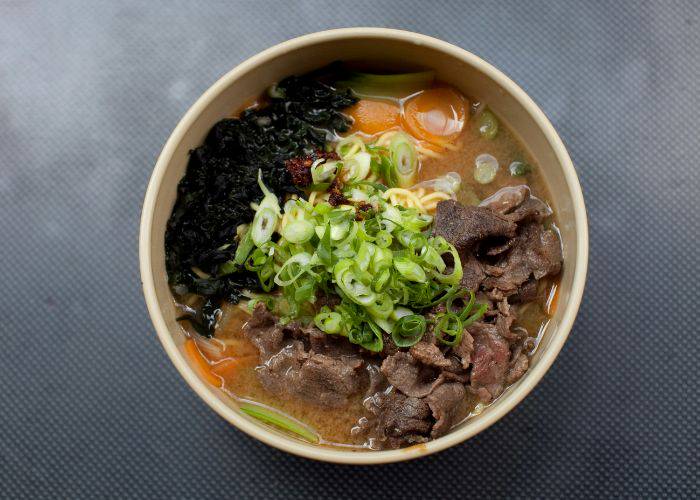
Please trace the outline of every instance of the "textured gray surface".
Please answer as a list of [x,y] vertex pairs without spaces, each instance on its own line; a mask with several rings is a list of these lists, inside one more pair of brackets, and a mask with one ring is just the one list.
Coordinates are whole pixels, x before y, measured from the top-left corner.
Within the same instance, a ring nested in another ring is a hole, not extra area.
[[[700,299],[699,215],[700,9],[693,3],[628,3],[602,4],[519,2],[428,3],[415,0],[400,2],[260,2],[182,3],[160,2],[0,2],[0,266],[3,275],[0,297],[0,497],[115,497],[460,497],[464,495],[537,497],[612,496],[698,496],[697,358],[700,341],[694,311]],[[581,177],[590,216],[591,256],[587,293],[569,342],[546,378],[526,401],[498,424],[464,445],[419,461],[388,466],[351,468],[310,462],[264,447],[227,425],[194,396],[170,364],[151,327],[141,295],[137,265],[137,230],[142,196],[155,159],[165,139],[190,104],[222,74],[255,52],[294,36],[327,28],[360,25],[397,27],[433,35],[467,48],[503,69],[540,104],[566,142]]]

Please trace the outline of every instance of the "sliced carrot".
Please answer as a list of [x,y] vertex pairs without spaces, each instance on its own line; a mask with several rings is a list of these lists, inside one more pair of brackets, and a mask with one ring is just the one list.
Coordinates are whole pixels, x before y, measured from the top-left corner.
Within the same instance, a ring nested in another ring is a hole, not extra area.
[[398,105],[387,101],[383,101],[366,99],[362,99],[346,111],[346,114],[350,115],[354,121],[350,132],[362,132],[369,135],[373,135],[393,128],[399,126],[400,122],[400,109]]
[[233,378],[238,370],[244,367],[253,365],[256,363],[257,357],[252,355],[241,357],[225,359],[211,366],[211,373],[220,378],[226,380]]
[[465,98],[458,92],[450,87],[438,87],[424,91],[408,100],[404,106],[402,119],[404,127],[415,137],[437,144],[444,144],[453,140],[460,134],[467,119]]
[[220,387],[221,383],[220,379],[211,372],[211,367],[199,350],[194,340],[188,339],[185,343],[184,348],[185,352],[191,361],[195,366],[201,377],[208,383],[215,386]]

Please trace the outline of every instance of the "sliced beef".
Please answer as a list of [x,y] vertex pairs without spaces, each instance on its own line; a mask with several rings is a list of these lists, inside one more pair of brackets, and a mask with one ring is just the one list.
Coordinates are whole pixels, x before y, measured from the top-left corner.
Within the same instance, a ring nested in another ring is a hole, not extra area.
[[468,368],[471,362],[471,356],[474,349],[474,342],[473,338],[469,332],[466,329],[463,333],[462,339],[459,345],[453,347],[452,352],[459,357],[461,361],[461,365],[464,369]]
[[361,419],[358,430],[367,436],[372,447],[380,449],[385,448],[393,449],[409,444],[427,441],[433,422],[431,410],[425,399],[409,397],[394,390],[388,393],[381,392],[374,395],[366,401],[366,406],[371,415],[370,419]]
[[562,253],[558,236],[551,230],[546,230],[538,223],[530,223],[523,227],[512,250],[508,254],[497,266],[485,266],[486,277],[483,284],[486,288],[496,288],[508,294],[516,293],[519,287],[533,276],[536,280],[548,275],[557,275],[561,269]]
[[517,186],[511,186],[502,188],[492,195],[481,202],[478,206],[488,208],[500,214],[506,214],[511,212],[522,204],[526,200],[530,197],[530,188],[526,185],[519,185]]
[[425,398],[435,420],[431,432],[431,438],[437,438],[446,434],[455,424],[465,416],[465,405],[466,391],[463,384],[454,382],[444,384],[437,388],[429,395]]
[[467,289],[474,291],[478,290],[486,275],[481,264],[473,254],[470,253],[465,256],[465,260],[463,262],[463,275],[459,285]]
[[536,221],[540,222],[552,213],[551,208],[541,200],[532,196],[529,187],[524,185],[506,187],[501,189],[488,198],[478,206],[488,208],[502,215],[506,215],[509,220],[518,223],[525,221]]
[[455,246],[461,254],[466,254],[478,242],[486,238],[499,236],[506,237],[514,237],[517,225],[506,217],[487,208],[482,207],[464,206],[453,200],[446,200],[438,203],[434,223],[434,234],[443,237]]
[[474,340],[474,349],[471,359],[472,367],[470,385],[481,401],[487,403],[500,395],[503,390],[509,366],[510,350],[507,341],[498,334],[496,326],[479,322],[471,325],[468,329]]
[[445,357],[443,353],[436,345],[425,342],[419,342],[411,347],[409,352],[414,358],[424,365],[431,366],[438,368],[446,369],[451,367],[451,362]]
[[257,368],[256,372],[265,389],[271,393],[278,395],[287,393],[292,394],[296,392],[293,388],[298,384],[298,375],[304,362],[308,359],[309,355],[304,349],[302,341],[292,341],[278,352],[270,356],[262,365]]
[[255,307],[252,315],[250,319],[243,327],[243,333],[259,350],[261,360],[266,359],[274,353],[279,351],[283,346],[284,333],[281,327],[277,325],[277,320],[267,309],[263,303],[258,303]]
[[382,416],[383,427],[387,436],[397,438],[403,437],[406,435],[427,434],[432,424],[430,420],[430,410],[426,402],[422,399],[413,397],[409,397],[393,392],[388,398],[384,406],[387,410]]
[[551,208],[538,198],[530,197],[514,210],[507,215],[508,218],[514,222],[536,221],[541,223],[544,219],[552,214]]
[[388,386],[388,381],[380,369],[379,365],[373,362],[367,362],[365,367],[369,381],[368,388],[364,397],[368,397],[381,391],[384,391]]
[[400,351],[395,354],[386,358],[381,365],[381,370],[391,385],[408,396],[422,398],[429,394],[445,380],[434,370],[428,368],[419,363],[411,354]]
[[538,296],[538,284],[537,280],[531,278],[523,284],[519,286],[515,294],[510,299],[511,302],[515,304],[518,303],[526,303],[531,302],[537,300]]
[[506,383],[511,384],[517,381],[522,377],[529,367],[529,359],[525,353],[521,353],[511,362],[506,378]]
[[286,394],[313,404],[325,407],[340,407],[345,405],[351,396],[361,394],[369,385],[369,375],[364,368],[365,362],[354,347],[341,339],[331,338],[314,327],[303,328],[295,322],[283,326],[279,324],[274,316],[268,312],[263,303],[258,303],[255,308],[252,317],[244,327],[244,334],[259,348],[261,365],[256,371],[265,389],[274,394]]
[[503,239],[505,238],[500,238],[497,240],[487,240],[481,243],[479,253],[484,255],[493,257],[501,254],[509,250],[514,245],[517,240],[514,238]]
[[302,364],[297,377],[294,377],[293,390],[295,394],[303,399],[328,407],[340,407],[347,404],[349,396],[359,393],[363,387],[367,387],[366,373],[362,371],[363,361],[358,357],[333,357],[321,354],[313,354]]
[[384,357],[390,356],[400,351],[393,341],[390,335],[384,332],[383,335],[383,349],[381,354],[383,358]]
[[349,397],[359,393],[368,386],[368,375],[363,369],[363,360],[358,357],[334,357],[305,351],[301,341],[293,341],[258,368],[257,373],[265,388],[273,394],[286,394],[313,404],[332,408],[341,407],[347,404]]

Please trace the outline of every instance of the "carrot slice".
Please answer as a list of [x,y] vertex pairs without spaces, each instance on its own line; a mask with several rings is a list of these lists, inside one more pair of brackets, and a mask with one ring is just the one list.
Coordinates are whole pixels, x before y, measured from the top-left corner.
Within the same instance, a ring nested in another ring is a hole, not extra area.
[[400,120],[400,110],[399,105],[385,101],[362,99],[346,111],[354,120],[351,130],[352,133],[357,132],[362,132],[369,135],[373,135],[393,128],[399,126]]
[[411,98],[405,103],[403,113],[403,125],[411,134],[420,139],[436,144],[444,144],[453,140],[460,134],[467,119],[465,98],[457,91],[449,87],[437,87],[425,91]]
[[220,387],[221,383],[220,378],[211,373],[211,368],[208,362],[200,352],[194,340],[189,339],[185,342],[184,349],[186,354],[189,358],[192,364],[194,364],[201,377],[208,383],[215,386]]

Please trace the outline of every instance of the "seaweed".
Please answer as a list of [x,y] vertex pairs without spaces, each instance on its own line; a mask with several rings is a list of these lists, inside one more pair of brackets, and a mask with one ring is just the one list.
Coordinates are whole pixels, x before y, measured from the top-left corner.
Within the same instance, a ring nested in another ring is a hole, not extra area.
[[224,300],[236,303],[244,290],[258,291],[259,283],[256,274],[242,269],[219,277],[219,267],[233,258],[237,247],[236,232],[238,226],[251,222],[254,213],[249,204],[262,198],[257,182],[258,169],[262,171],[263,181],[282,200],[287,195],[299,192],[285,166],[285,160],[323,148],[332,132],[345,132],[351,123],[341,110],[357,102],[351,92],[338,90],[309,76],[291,76],[273,87],[269,104],[261,108],[244,111],[239,118],[224,119],[215,124],[208,134],[203,145],[191,151],[186,172],[178,186],[177,199],[167,225],[165,237],[166,265],[170,285],[177,294],[193,293],[204,297],[206,306],[198,311],[197,318],[188,318],[203,324],[210,335],[214,330],[219,304]]

